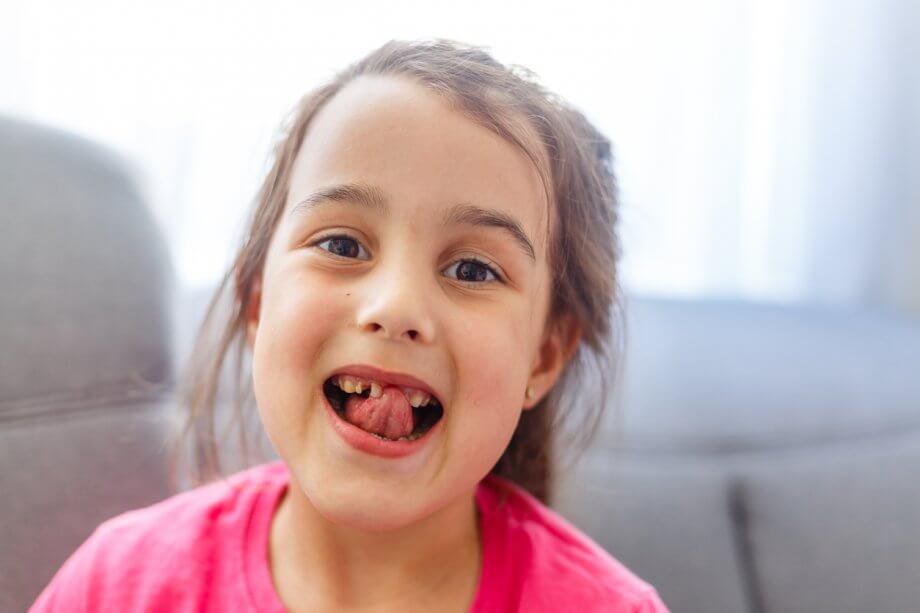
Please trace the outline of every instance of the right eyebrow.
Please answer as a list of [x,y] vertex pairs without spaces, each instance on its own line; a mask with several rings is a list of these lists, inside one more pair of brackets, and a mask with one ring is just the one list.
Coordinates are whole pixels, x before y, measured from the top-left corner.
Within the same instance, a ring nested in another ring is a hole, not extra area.
[[[290,216],[304,215],[320,206],[337,203],[361,207],[386,217],[391,213],[385,195],[379,188],[359,183],[346,183],[320,188],[295,205],[290,212]],[[444,226],[458,224],[482,227],[495,227],[505,230],[529,259],[535,263],[536,259],[533,244],[524,231],[521,224],[512,216],[504,212],[466,203],[460,203],[452,206],[447,212],[442,222]]]
[[385,216],[389,214],[389,209],[382,191],[375,187],[354,183],[339,184],[319,189],[294,206],[290,214],[291,216],[302,215],[306,214],[317,207],[327,203],[336,202],[350,204],[356,204],[375,211],[380,214]]

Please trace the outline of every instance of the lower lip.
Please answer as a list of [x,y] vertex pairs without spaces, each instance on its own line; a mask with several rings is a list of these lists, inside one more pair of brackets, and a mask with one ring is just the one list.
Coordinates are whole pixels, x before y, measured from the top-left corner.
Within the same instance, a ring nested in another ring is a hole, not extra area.
[[391,441],[383,440],[342,419],[331,406],[324,393],[320,390],[324,405],[332,426],[342,439],[352,447],[360,451],[385,458],[399,458],[408,456],[420,451],[439,430],[443,421],[443,417],[419,438],[409,441]]

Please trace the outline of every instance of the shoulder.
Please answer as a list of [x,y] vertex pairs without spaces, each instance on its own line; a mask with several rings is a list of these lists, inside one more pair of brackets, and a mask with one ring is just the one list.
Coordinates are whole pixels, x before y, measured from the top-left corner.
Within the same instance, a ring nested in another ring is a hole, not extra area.
[[274,463],[253,468],[173,496],[148,507],[127,512],[108,520],[99,526],[90,538],[91,543],[97,551],[114,560],[124,557],[135,559],[134,553],[144,553],[145,557],[182,555],[184,559],[208,554],[209,550],[226,546],[226,535],[244,526],[257,496],[275,478]]
[[106,540],[146,547],[151,546],[166,549],[184,549],[210,535],[223,532],[245,521],[257,497],[267,488],[281,483],[286,475],[280,462],[257,466],[173,496],[148,507],[127,512],[106,521],[98,527],[93,536],[101,541]]
[[[157,550],[164,554],[172,552],[194,553],[196,547],[209,544],[213,539],[234,531],[245,524],[258,497],[265,489],[281,482],[286,475],[280,462],[258,466],[173,496],[148,507],[124,513],[101,524],[94,535],[100,542],[116,543],[144,551]],[[213,541],[214,546],[221,545],[224,541]]]
[[483,482],[479,502],[484,503],[492,517],[493,533],[500,533],[506,547],[513,552],[513,564],[523,566],[519,569],[521,581],[518,600],[522,610],[578,610],[582,613],[601,611],[613,613],[656,613],[667,612],[654,587],[644,581],[568,521],[515,484],[505,479],[491,475]]
[[259,494],[285,478],[281,463],[272,463],[259,466],[173,496],[151,506],[127,512],[103,522],[62,566],[33,606],[33,611],[57,610],[61,602],[83,602],[85,610],[103,610],[109,605],[120,605],[132,609],[139,606],[144,597],[168,598],[170,589],[183,589],[188,596],[194,597],[195,586],[201,584],[201,577],[213,574],[215,563],[233,564],[242,557],[243,535]]

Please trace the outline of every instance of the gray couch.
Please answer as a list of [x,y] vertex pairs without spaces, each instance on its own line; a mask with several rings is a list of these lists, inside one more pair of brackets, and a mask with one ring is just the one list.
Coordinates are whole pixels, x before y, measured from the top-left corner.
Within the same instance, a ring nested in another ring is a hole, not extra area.
[[[652,583],[675,613],[903,612],[920,610],[920,399],[920,321],[871,310],[634,298],[627,303],[628,350],[621,397],[610,399],[611,409],[584,461],[564,472],[557,507],[639,575]],[[0,488],[0,611],[24,610],[72,550],[105,518],[170,495],[166,460],[175,418],[170,403],[176,363],[183,359],[208,292],[176,295],[164,244],[125,166],[113,155],[77,138],[7,119],[0,122]]]
[[172,278],[168,254],[129,172],[114,155],[78,138],[17,121],[0,118],[0,499],[0,611],[23,611],[64,560],[101,520],[133,507],[147,505],[169,494],[170,489],[162,459],[172,367],[169,318]]
[[729,302],[687,302],[644,299],[631,303],[621,425],[610,421],[559,502],[565,513],[638,573],[657,586],[664,600],[676,611],[769,613],[920,612],[920,321],[870,310],[772,306]]

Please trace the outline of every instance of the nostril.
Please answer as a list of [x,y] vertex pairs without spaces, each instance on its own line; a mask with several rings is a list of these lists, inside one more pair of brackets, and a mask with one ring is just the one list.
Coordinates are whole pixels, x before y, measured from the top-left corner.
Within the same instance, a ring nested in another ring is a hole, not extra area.
[[[367,328],[373,333],[377,333],[386,328],[382,325],[376,322],[372,322],[367,324]],[[410,329],[404,332],[404,334],[407,334],[411,340],[416,340],[420,336],[420,332],[415,329]]]

